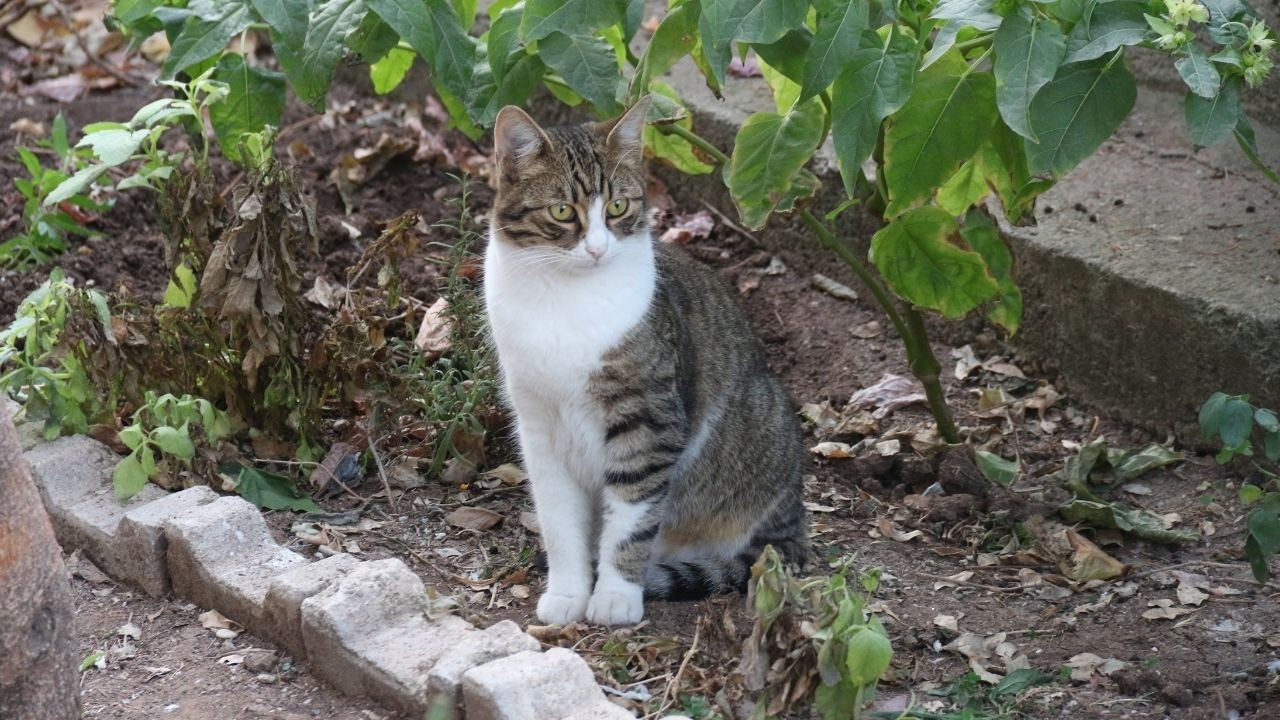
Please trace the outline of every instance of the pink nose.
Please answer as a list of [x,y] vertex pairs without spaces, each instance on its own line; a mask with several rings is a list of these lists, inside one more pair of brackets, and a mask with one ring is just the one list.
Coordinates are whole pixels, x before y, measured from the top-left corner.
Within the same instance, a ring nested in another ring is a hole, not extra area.
[[598,261],[605,253],[606,248],[602,246],[598,247],[588,245],[584,247],[586,251],[593,259]]

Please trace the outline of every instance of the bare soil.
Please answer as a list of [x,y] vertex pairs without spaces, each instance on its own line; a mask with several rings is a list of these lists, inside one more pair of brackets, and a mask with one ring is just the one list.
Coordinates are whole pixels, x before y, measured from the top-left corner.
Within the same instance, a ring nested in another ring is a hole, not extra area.
[[[922,406],[907,407],[882,420],[879,435],[901,437],[902,451],[884,458],[871,448],[848,459],[815,459],[808,485],[816,571],[828,561],[852,555],[858,567],[883,567],[884,581],[875,598],[896,650],[893,666],[880,691],[882,708],[901,707],[909,693],[919,700],[969,671],[963,657],[942,649],[956,634],[935,624],[937,616],[953,616],[959,630],[987,636],[1002,632],[1037,668],[1053,673],[1083,651],[1127,663],[1123,671],[1078,682],[1063,678],[1025,693],[1010,711],[1027,718],[1167,718],[1280,717],[1280,688],[1275,670],[1280,588],[1253,583],[1241,555],[1244,513],[1235,498],[1240,479],[1203,456],[1141,477],[1150,494],[1122,496],[1131,504],[1181,516],[1177,526],[1207,532],[1202,541],[1169,548],[1081,528],[1129,568],[1128,579],[1092,584],[1068,583],[1055,565],[1007,565],[1014,523],[1051,511],[1062,493],[1050,477],[1077,446],[1101,435],[1120,448],[1166,441],[1062,398],[1047,411],[983,416],[976,401],[981,390],[998,387],[1023,400],[1051,381],[1027,368],[1027,379],[979,369],[961,381],[945,370],[945,389],[959,421],[993,452],[1021,460],[1023,472],[1009,491],[1001,490],[925,459],[907,440],[930,422]],[[198,610],[176,601],[154,602],[124,588],[75,581],[82,653],[119,647],[118,627],[132,621],[142,632],[133,657],[117,657],[81,676],[87,717],[283,717],[387,718],[390,714],[364,699],[345,699],[312,678],[303,664],[282,658],[255,671],[218,660],[266,644],[245,634],[224,643],[199,625]],[[329,526],[331,544],[368,559],[401,556],[436,593],[455,599],[460,613],[483,625],[507,617],[529,627],[542,579],[526,490],[464,478],[462,484],[432,477],[424,487],[374,499],[362,531]],[[746,310],[797,405],[827,401],[841,412],[854,391],[875,384],[886,373],[907,374],[901,347],[882,315],[867,302],[841,300],[812,288],[813,272],[845,278],[833,259],[820,252],[799,251],[768,229],[752,237],[719,221],[711,234],[687,248],[740,288]],[[381,134],[406,138],[405,114],[430,118],[422,109],[337,91],[323,119],[292,109],[283,148],[319,207],[322,255],[309,261],[310,272],[338,281],[383,223],[413,208],[430,223],[452,215],[459,159],[486,151],[455,134],[438,135],[452,159],[398,157],[358,190],[355,212],[347,214],[329,174],[342,155],[376,146]],[[753,618],[740,597],[727,596],[696,603],[652,603],[642,627],[613,631],[582,626],[541,634],[545,642],[573,647],[591,659],[603,684],[633,697],[662,696],[686,660],[672,710],[715,705],[715,694],[736,665]],[[107,288],[127,283],[143,297],[156,297],[168,282],[152,198],[133,190],[94,224],[101,236],[77,244],[57,263],[81,283]],[[88,121],[126,118],[155,92],[130,88],[61,104],[16,97],[15,87],[0,87],[0,176],[18,174],[9,124],[22,117],[47,123],[58,110],[67,113],[73,134]],[[1215,595],[1176,619],[1145,620],[1151,601],[1177,598],[1174,570],[1202,573],[1239,594]],[[25,274],[0,271],[0,323],[48,271]],[[406,290],[426,301],[439,293],[436,264],[419,256],[405,261]],[[444,519],[462,506],[482,507],[500,514],[500,523],[484,531],[463,530]],[[999,356],[1018,366],[1017,353],[989,328],[967,339],[981,360]],[[0,241],[17,232],[17,192],[0,185]],[[291,532],[295,515],[270,513],[279,540],[304,553],[318,552]],[[472,183],[473,213],[483,216],[490,194],[482,181]],[[512,459],[511,447],[500,435],[489,452],[491,466]],[[322,502],[328,510],[347,510],[360,502],[345,496]],[[949,494],[924,500],[919,493],[940,479]],[[367,497],[380,487],[372,476],[356,492]],[[938,345],[935,352],[950,367],[952,346]],[[786,269],[774,275],[763,272],[776,257]],[[233,183],[235,171],[219,165],[220,180]],[[704,210],[676,205],[675,214]]]

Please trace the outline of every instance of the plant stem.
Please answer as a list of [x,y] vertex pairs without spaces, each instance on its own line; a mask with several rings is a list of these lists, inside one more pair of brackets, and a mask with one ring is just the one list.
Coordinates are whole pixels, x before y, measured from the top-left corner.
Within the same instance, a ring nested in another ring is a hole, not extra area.
[[[798,212],[801,219],[818,237],[821,243],[836,254],[859,278],[888,317],[902,339],[906,350],[909,367],[925,388],[926,397],[942,438],[949,444],[960,443],[960,438],[946,402],[940,380],[940,365],[931,348],[922,317],[914,307],[905,303],[900,312],[898,305],[864,262],[823,223],[808,210],[802,208]],[[673,123],[659,128],[664,132],[676,135],[702,150],[722,164],[730,161],[729,156],[709,142],[692,131]]]

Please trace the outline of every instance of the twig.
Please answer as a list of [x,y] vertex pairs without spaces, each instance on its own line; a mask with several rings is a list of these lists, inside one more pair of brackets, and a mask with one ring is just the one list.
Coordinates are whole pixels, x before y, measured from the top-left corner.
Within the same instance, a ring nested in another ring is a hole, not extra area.
[[369,448],[373,457],[389,503],[394,511],[398,511],[398,503],[392,492],[382,461],[376,447],[377,442],[374,438],[370,437]]
[[663,697],[658,710],[651,715],[647,715],[646,719],[658,716],[675,705],[677,700],[680,683],[684,673],[692,657],[696,653],[700,636],[701,624],[697,624],[695,628],[695,632],[689,649],[684,656],[675,676],[664,690]]
[[704,200],[700,203],[709,210],[718,216],[725,225],[739,234],[759,245],[760,243],[757,237],[738,224],[718,208]]
[[971,582],[934,574],[912,571],[914,575],[957,585],[981,589],[993,592],[1020,592],[1027,589],[1021,586],[1015,587],[1004,587]]
[[442,508],[446,508],[474,504],[491,498],[492,497],[522,488],[523,484],[518,485],[503,486],[474,497],[465,500],[448,503],[442,503],[436,506]]

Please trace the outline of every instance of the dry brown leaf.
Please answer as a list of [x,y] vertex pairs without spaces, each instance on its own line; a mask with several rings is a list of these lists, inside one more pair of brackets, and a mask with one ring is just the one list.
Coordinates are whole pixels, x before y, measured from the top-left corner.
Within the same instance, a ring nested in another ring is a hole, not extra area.
[[209,610],[199,615],[198,618],[203,628],[214,630],[221,629],[236,629],[240,626],[224,616],[216,610]]
[[882,420],[897,409],[911,405],[928,401],[918,381],[886,372],[878,382],[873,385],[858,391],[851,396],[849,404],[851,408],[870,407],[874,408],[872,415],[876,420]]
[[312,288],[302,295],[305,299],[315,304],[330,310],[338,307],[346,293],[345,287],[330,282],[324,275],[316,275]]
[[942,614],[934,617],[932,621],[935,626],[954,632],[958,632],[958,620],[956,616]]
[[44,42],[46,31],[45,24],[41,22],[39,11],[33,9],[24,14],[17,20],[6,26],[5,30],[13,39],[28,47],[40,47]]
[[806,403],[801,406],[800,411],[801,416],[813,423],[817,432],[834,428],[840,420],[840,415],[831,406],[828,400],[821,403]]
[[479,477],[498,480],[504,486],[512,486],[517,485],[527,480],[528,476],[526,472],[517,465],[510,463],[505,463],[480,475]]
[[1086,652],[1077,654],[1068,660],[1065,665],[1071,669],[1071,679],[1083,682],[1091,679],[1095,673],[1105,676],[1109,676],[1128,666],[1126,662],[1113,658],[1103,658],[1093,653]]
[[461,528],[470,530],[481,531],[491,528],[502,522],[503,518],[501,514],[483,508],[466,506],[458,508],[445,517],[448,524]]
[[810,452],[825,458],[832,459],[839,459],[853,457],[853,448],[849,444],[838,442],[821,442],[810,448]]
[[977,368],[981,366],[981,362],[977,357],[971,345],[965,345],[951,351],[951,356],[957,361],[954,370],[954,377],[958,380],[964,380]]
[[880,336],[883,332],[883,328],[879,322],[874,320],[855,326],[851,330],[852,334],[856,337],[863,339],[871,339]]
[[936,581],[932,586],[935,591],[947,588],[959,588],[961,584],[966,583],[973,577],[975,571],[961,571],[961,572],[948,576],[943,580]]
[[451,345],[452,324],[446,313],[448,306],[447,300],[443,297],[439,297],[425,313],[414,343],[423,353],[426,359],[430,361],[435,359],[448,350]]
[[820,273],[814,273],[810,281],[811,285],[816,289],[829,295],[834,298],[850,302],[857,302],[858,298],[856,291],[844,284],[827,276]]
[[1148,603],[1150,609],[1143,612],[1142,617],[1149,620],[1170,619],[1175,619],[1181,616],[1195,612],[1195,610],[1191,608],[1174,607],[1174,601],[1170,599],[1159,599]]
[[1067,528],[1066,535],[1072,550],[1072,554],[1069,559],[1060,563],[1060,567],[1065,575],[1076,581],[1101,580],[1108,580],[1123,574],[1125,565],[1073,530]]

